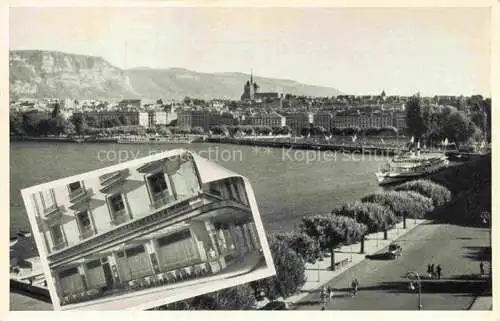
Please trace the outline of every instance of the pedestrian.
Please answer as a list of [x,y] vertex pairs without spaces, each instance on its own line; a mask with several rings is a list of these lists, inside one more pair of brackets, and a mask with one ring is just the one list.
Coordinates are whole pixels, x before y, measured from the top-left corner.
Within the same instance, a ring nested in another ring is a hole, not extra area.
[[322,304],[325,304],[326,302],[326,288],[327,287],[323,286],[321,292],[321,294],[320,295]]
[[430,269],[430,274],[431,278],[434,278],[434,264],[431,264]]
[[357,295],[356,294],[356,286],[355,279],[353,279],[351,283],[352,295],[353,296]]
[[334,290],[335,289],[331,288],[329,290],[329,298],[330,302],[333,300],[334,296]]
[[427,269],[427,274],[429,274],[430,276],[431,272],[431,264],[428,264]]
[[484,264],[481,260],[480,265],[480,274],[483,275],[484,275]]
[[437,265],[436,271],[437,275],[437,279],[440,280],[442,269],[440,265]]

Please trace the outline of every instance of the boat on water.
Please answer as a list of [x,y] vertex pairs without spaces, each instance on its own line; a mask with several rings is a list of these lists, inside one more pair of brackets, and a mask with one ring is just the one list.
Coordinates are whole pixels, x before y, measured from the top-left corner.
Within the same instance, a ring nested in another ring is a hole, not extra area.
[[189,144],[195,140],[195,138],[187,136],[170,136],[166,137],[158,136],[121,136],[117,138],[117,142],[121,144],[145,144],[149,143],[160,144]]
[[390,184],[415,179],[423,177],[439,171],[447,167],[449,163],[447,156],[443,153],[436,152],[434,153],[424,153],[410,151],[400,154],[395,157],[376,172],[376,176],[380,185]]

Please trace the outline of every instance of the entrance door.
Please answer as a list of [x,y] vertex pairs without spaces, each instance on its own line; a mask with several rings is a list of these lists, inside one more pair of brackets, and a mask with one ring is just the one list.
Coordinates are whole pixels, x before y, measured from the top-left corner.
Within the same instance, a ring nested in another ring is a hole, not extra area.
[[102,266],[102,267],[104,274],[106,285],[105,287],[107,291],[108,290],[112,289],[114,284],[113,276],[109,263],[104,263]]

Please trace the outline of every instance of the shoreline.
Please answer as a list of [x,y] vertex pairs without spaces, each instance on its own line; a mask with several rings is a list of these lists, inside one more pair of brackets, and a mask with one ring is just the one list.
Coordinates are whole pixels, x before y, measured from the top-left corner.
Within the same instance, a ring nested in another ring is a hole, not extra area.
[[[402,149],[401,147],[387,147],[370,144],[331,144],[315,142],[297,142],[276,140],[283,137],[254,139],[242,138],[216,137],[209,137],[202,135],[193,135],[192,142],[179,142],[184,144],[195,143],[212,143],[236,145],[253,146],[271,148],[302,150],[329,151],[341,152],[346,153],[394,156],[400,153]],[[176,143],[174,138],[172,141],[156,141],[120,142],[118,137],[61,137],[11,136],[9,142],[50,142],[73,143],[81,144],[84,143],[104,143],[137,144],[169,144]],[[455,150],[449,150],[445,152],[446,156],[459,159],[473,156],[479,156],[492,153],[462,152]],[[439,152],[441,151],[423,149],[422,152]],[[181,137],[191,137],[189,135]]]

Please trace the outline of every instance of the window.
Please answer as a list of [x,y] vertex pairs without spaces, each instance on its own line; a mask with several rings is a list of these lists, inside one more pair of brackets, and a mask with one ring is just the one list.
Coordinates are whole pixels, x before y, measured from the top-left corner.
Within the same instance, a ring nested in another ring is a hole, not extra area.
[[157,173],[152,175],[148,177],[148,182],[153,198],[156,199],[160,197],[168,191],[167,182],[166,184],[165,175],[162,171]]
[[73,193],[78,191],[81,190],[82,187],[80,182],[78,181],[79,182],[75,182],[68,185],[68,186],[70,193]]
[[93,227],[92,229],[92,224],[89,213],[88,211],[83,211],[81,212],[76,214],[77,223],[80,231],[80,235],[82,239],[90,236],[94,234]]
[[55,225],[50,228],[50,232],[52,239],[54,248],[56,248],[56,249],[64,245],[64,237],[62,227],[59,225]]
[[117,194],[112,196],[108,197],[109,204],[112,211],[113,216],[116,216],[122,214],[125,210],[125,206],[122,195],[121,194]]
[[83,187],[81,183],[81,182],[78,181],[70,184],[68,184],[68,187],[70,199],[79,195],[83,192]]
[[89,216],[88,211],[84,211],[77,214],[77,219],[79,227],[83,230],[90,229],[91,227],[91,221]]
[[54,191],[51,187],[51,189],[48,189],[41,192],[39,192],[43,207],[44,207],[45,210],[54,208],[56,204],[55,199]]
[[183,199],[191,197],[196,195],[200,187],[198,179],[193,162],[189,161],[180,164],[179,169],[175,173],[169,174],[175,193],[177,199]]
[[107,199],[110,211],[110,213],[112,221],[111,223],[115,225],[118,224],[124,223],[124,222],[128,221],[129,217],[127,214],[126,206],[125,205],[125,201],[122,195],[123,194],[114,194],[116,195],[109,196]]

